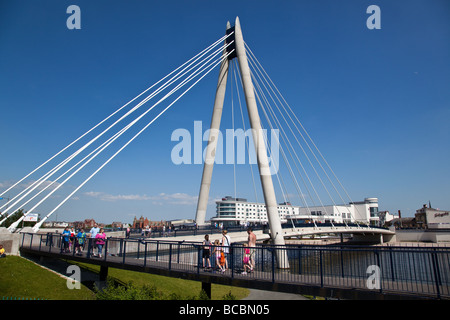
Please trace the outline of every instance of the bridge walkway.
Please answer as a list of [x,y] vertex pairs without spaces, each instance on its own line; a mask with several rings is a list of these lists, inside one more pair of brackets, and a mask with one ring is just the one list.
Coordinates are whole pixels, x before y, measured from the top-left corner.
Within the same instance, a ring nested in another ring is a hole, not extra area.
[[[110,251],[101,258],[93,257],[93,246],[89,243],[87,250],[81,255],[77,255],[73,252],[62,254],[57,238],[50,240],[42,235],[24,235],[20,250],[22,254],[30,254],[53,258],[85,262],[102,266],[101,276],[105,278],[109,267],[150,273],[172,277],[200,281],[207,287],[212,283],[283,292],[349,299],[431,299],[450,299],[450,272],[449,268],[450,250],[446,249],[359,247],[354,248],[321,246],[286,246],[282,248],[271,246],[258,246],[255,250],[255,271],[248,274],[242,274],[242,259],[244,247],[239,245],[233,246],[228,262],[230,267],[225,273],[214,271],[215,263],[211,257],[212,269],[202,269],[202,246],[198,243],[177,242],[153,240],[140,242],[142,246],[138,252],[127,253],[127,244],[136,242],[135,240],[112,238],[107,240],[112,249],[112,243],[122,243],[120,253]],[[288,250],[289,269],[277,269],[276,250]],[[367,274],[368,266],[379,266],[379,282],[372,285],[368,282],[373,274]]]

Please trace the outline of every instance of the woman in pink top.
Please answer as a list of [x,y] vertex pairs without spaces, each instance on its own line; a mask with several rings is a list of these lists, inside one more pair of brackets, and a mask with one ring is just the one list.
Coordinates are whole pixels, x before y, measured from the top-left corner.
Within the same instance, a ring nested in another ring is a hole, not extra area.
[[102,258],[102,250],[105,243],[106,237],[106,233],[105,235],[104,230],[102,227],[99,232],[96,236],[95,239],[96,239],[96,243],[98,250],[98,257],[101,258]]
[[243,270],[242,274],[247,274],[247,269],[249,273],[250,272],[253,270],[253,266],[251,262],[251,255],[252,255],[248,246],[245,242],[244,244],[244,253],[243,262],[244,272]]

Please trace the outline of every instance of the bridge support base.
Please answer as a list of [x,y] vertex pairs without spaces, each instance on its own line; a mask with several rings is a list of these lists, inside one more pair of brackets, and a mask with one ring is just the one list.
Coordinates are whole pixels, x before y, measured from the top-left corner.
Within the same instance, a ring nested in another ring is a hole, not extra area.
[[211,283],[206,282],[202,282],[202,290],[205,292],[209,299],[211,299]]
[[100,269],[100,273],[99,275],[100,281],[105,281],[107,280],[108,272],[108,267],[106,266],[101,266]]

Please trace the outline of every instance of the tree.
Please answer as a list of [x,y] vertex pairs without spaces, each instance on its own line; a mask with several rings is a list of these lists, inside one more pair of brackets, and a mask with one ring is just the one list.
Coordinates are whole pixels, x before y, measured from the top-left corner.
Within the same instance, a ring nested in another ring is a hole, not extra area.
[[[13,223],[23,216],[24,212],[24,210],[22,209],[20,209],[17,211],[5,220],[5,221],[2,225],[2,227],[6,227],[7,228]],[[34,222],[23,222],[22,220],[22,226],[25,227],[30,227],[34,225],[36,223]]]

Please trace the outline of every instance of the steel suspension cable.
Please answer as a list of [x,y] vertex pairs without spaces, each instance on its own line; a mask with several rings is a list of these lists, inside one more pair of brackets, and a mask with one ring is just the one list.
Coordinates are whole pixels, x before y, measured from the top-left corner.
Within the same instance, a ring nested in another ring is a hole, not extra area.
[[[49,217],[61,206],[71,197],[94,176],[105,166],[114,158],[127,146],[134,140],[143,132],[155,121],[163,114],[176,102],[183,96],[208,74],[216,67],[222,63],[222,58],[220,61],[216,62],[210,69],[197,80],[186,90],[162,111],[152,120],[143,128],[136,134],[112,156],[105,162],[80,185],[68,196],[54,209],[42,220],[32,229],[37,230],[43,223]],[[234,50],[233,50],[225,56],[224,59],[227,59],[228,57]]]
[[228,36],[224,36],[195,56],[170,73],[148,88],[142,92],[137,96],[118,109],[103,120],[98,123],[82,135],[73,141],[50,158],[36,168],[28,174],[15,183],[4,191],[0,193],[0,197],[2,196],[15,187],[49,162],[59,155],[88,134],[109,119],[119,112],[124,108],[141,96],[176,71],[195,58],[199,55],[203,54],[203,52],[211,47],[216,45],[224,40]]
[[[344,203],[345,202],[337,189],[334,185],[330,178],[323,167],[301,132],[295,123],[290,115],[290,113],[292,114],[303,130],[313,145],[336,179],[341,187],[348,197],[351,203],[353,203],[348,193],[326,160],[300,121],[288,103],[265,70],[251,50],[248,46],[246,46],[250,53],[251,58],[255,60],[257,65],[262,69],[261,75],[263,73],[265,74],[264,79],[269,85],[273,93],[275,93],[274,87],[278,95],[275,94],[277,98],[280,102],[280,104],[283,108],[287,107],[290,112],[291,113],[286,112],[289,117],[300,135],[303,139],[318,163],[322,169],[336,192]],[[352,214],[350,209],[349,211],[350,215],[352,216],[358,225],[360,224]],[[282,104],[278,97],[279,95],[284,102],[284,104]],[[358,211],[357,205],[354,210]]]
[[[79,138],[76,141],[80,139],[118,112],[156,85],[187,64],[182,70],[154,92],[148,96],[136,106],[134,107],[100,134],[93,139],[92,140],[55,167],[12,199],[13,200],[31,188],[27,195],[41,185],[45,181],[60,169],[81,152],[84,150],[109,130],[136,110],[145,103],[191,70],[200,64],[198,63],[187,71],[184,71],[200,58],[205,55],[224,40],[227,37],[225,36],[206,48],[173,71],[153,85],[119,109]],[[6,192],[26,178],[26,176],[5,192]],[[42,165],[28,175],[28,176],[40,168]],[[59,154],[70,146],[68,146],[57,154]],[[8,204],[4,204],[0,209],[4,208]],[[10,210],[6,209],[2,214],[6,213]],[[47,161],[47,162],[56,157],[56,155]],[[217,51],[212,54],[217,54]],[[75,143],[74,141],[71,145]],[[23,199],[22,197],[19,201]]]
[[[183,86],[195,76],[202,72],[212,64],[214,64],[214,62],[206,67],[204,66],[215,57],[210,57],[202,66],[189,76],[181,83],[167,94],[155,104],[144,113],[124,128],[117,134],[99,151],[86,162],[69,177],[54,190],[42,200],[35,206],[29,211],[32,211],[52,194],[63,185],[66,181],[72,177],[87,164],[108,146],[122,134],[127,130],[146,114],[160,103],[170,96],[173,93]],[[23,219],[26,215],[21,218]],[[149,101],[147,99],[145,102]]]
[[[308,187],[299,169],[292,153],[293,152],[296,158],[303,170],[311,186],[325,213],[327,213],[326,209],[312,182],[311,181],[307,172],[297,154],[288,136],[284,130],[284,126],[280,122],[267,98],[259,84],[258,79],[254,76],[254,81],[257,85],[270,113],[275,120],[279,127],[281,128],[283,141],[287,140],[288,144],[287,149],[306,187],[309,195],[315,207],[314,199],[311,195]],[[314,166],[306,153],[299,142],[299,146],[300,146],[312,168],[313,168],[322,185],[327,192],[331,199],[332,198],[326,186],[315,169]],[[277,104],[267,89],[263,82],[264,89],[266,89],[267,93],[277,108],[289,129],[290,127],[283,114],[279,109]],[[298,184],[292,171],[290,171],[296,184]],[[257,71],[253,73],[258,76],[259,80],[261,79]],[[308,210],[311,214],[311,211],[308,206]],[[253,67],[252,63],[249,64]],[[308,205],[305,203],[306,207]],[[294,137],[296,139],[295,134]]]

